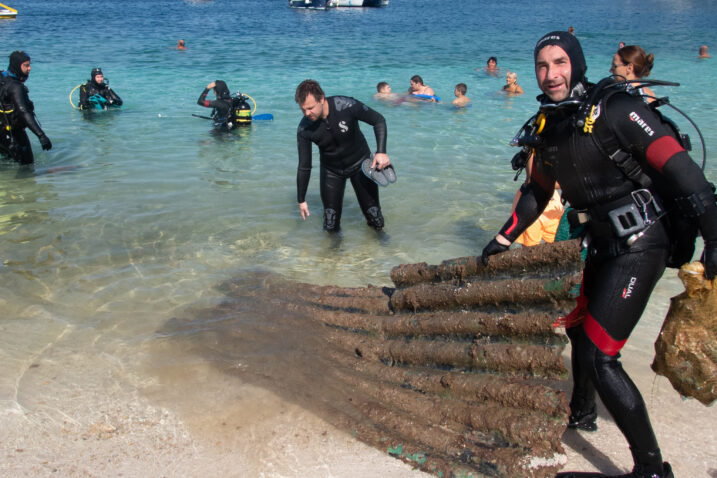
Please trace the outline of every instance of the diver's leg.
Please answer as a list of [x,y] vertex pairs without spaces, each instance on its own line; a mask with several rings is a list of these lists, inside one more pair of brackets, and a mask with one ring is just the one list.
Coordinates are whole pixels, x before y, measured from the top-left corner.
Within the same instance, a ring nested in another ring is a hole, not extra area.
[[326,231],[333,232],[338,232],[340,229],[340,223],[342,211],[342,207],[346,178],[327,169],[321,166],[320,173],[320,192],[324,210],[324,221],[323,226]]
[[607,260],[594,272],[588,298],[587,313],[581,332],[573,334],[579,367],[589,375],[596,391],[629,443],[635,462],[635,469],[630,476],[666,476],[658,443],[652,428],[644,401],[639,391],[619,362],[619,352],[643,313],[651,293],[664,270],[667,253],[665,249],[652,249],[645,251],[621,255]]
[[350,178],[353,188],[362,211],[367,221],[367,224],[377,230],[381,230],[384,226],[384,220],[381,211],[379,196],[378,185],[366,177],[359,168]]
[[31,144],[25,129],[19,128],[13,130],[14,143],[13,148],[17,148],[14,152],[14,159],[22,164],[32,164],[34,160]]

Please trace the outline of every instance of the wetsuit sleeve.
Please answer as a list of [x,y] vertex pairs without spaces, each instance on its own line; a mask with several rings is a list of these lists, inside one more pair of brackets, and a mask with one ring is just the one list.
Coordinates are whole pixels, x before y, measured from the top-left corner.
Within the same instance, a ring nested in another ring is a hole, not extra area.
[[629,145],[630,152],[642,163],[643,167],[647,166],[663,176],[670,188],[679,193],[675,196],[699,198],[705,211],[697,217],[703,237],[706,241],[717,245],[717,209],[710,185],[699,166],[692,160],[676,138],[673,129],[663,121],[660,115],[639,99],[620,94],[613,96],[608,104],[609,120],[621,145]]
[[108,87],[108,100],[113,104],[118,106],[122,106],[123,102],[121,98],[116,94],[116,92]]
[[297,133],[297,141],[299,161],[297,171],[297,202],[301,203],[305,202],[305,198],[310,178],[312,165],[312,141],[307,137],[301,124],[300,123]]
[[38,138],[46,136],[35,118],[34,109],[30,101],[25,88],[21,83],[13,82],[8,89],[17,114],[27,128],[31,130]]
[[201,94],[200,95],[197,101],[197,104],[204,107],[212,107],[210,103],[212,102],[206,100],[206,97],[210,90],[205,88]]
[[369,124],[373,126],[376,142],[376,153],[386,153],[387,131],[385,117],[356,99],[355,103],[352,107],[352,111],[356,118],[361,121]]
[[530,181],[521,187],[521,196],[510,218],[501,229],[499,233],[512,243],[534,222],[538,219],[549,202],[554,192],[555,179],[548,177],[546,173],[541,169],[539,161],[534,161]]

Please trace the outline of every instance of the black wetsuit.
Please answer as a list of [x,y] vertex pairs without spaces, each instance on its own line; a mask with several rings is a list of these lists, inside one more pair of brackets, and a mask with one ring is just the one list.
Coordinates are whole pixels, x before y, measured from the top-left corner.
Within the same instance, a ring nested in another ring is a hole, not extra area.
[[113,107],[120,107],[123,103],[122,99],[106,84],[104,83],[99,84],[91,79],[81,86],[80,89],[79,108],[83,110],[90,110],[95,108],[90,99],[97,95],[105,100],[101,101],[96,104],[101,104],[103,110]]
[[598,135],[613,134],[620,146],[637,160],[643,172],[652,179],[651,192],[659,205],[668,203],[666,191],[681,197],[701,198],[702,212],[695,215],[706,244],[708,268],[714,274],[716,268],[714,251],[717,246],[717,207],[709,185],[702,172],[679,143],[672,128],[642,99],[621,91],[600,102],[593,133],[586,133],[574,126],[572,116],[576,109],[548,112],[541,145],[537,147],[530,183],[525,188],[512,217],[501,230],[501,234],[512,242],[539,216],[551,197],[556,179],[562,187],[562,196],[575,209],[586,210],[590,217],[587,229],[591,238],[578,305],[567,318],[568,335],[571,340],[574,389],[571,401],[571,421],[594,415],[596,390],[629,443],[636,463],[662,470],[660,451],[641,394],[618,362],[619,352],[645,309],[649,296],[665,268],[670,244],[667,220],[658,220],[660,211],[651,204],[646,207],[648,219],[658,221],[630,246],[611,228],[608,212],[633,203],[631,193],[643,187],[629,178],[601,149]]
[[329,231],[337,231],[340,227],[343,198],[346,180],[350,179],[360,206],[370,226],[378,230],[384,226],[379,200],[378,186],[361,172],[361,162],[370,156],[370,150],[366,140],[359,127],[359,120],[373,126],[377,144],[376,153],[386,153],[386,122],[382,115],[354,98],[341,96],[326,97],[329,107],[328,117],[313,122],[304,116],[298,127],[297,137],[299,160],[297,175],[297,199],[299,203],[304,203],[310,177],[312,162],[312,143],[318,144],[320,154],[320,188],[324,211],[324,228]]
[[225,126],[232,106],[232,102],[231,97],[221,98],[213,100],[207,100],[206,97],[210,90],[205,88],[198,98],[197,103],[198,105],[209,108],[214,108],[211,115],[216,127]]
[[3,71],[0,75],[0,125],[0,153],[5,155],[23,164],[29,164],[34,162],[34,157],[29,139],[24,128],[29,128],[38,138],[45,149],[51,149],[51,143],[40,126],[34,114],[34,103],[29,99],[27,86],[9,71]]

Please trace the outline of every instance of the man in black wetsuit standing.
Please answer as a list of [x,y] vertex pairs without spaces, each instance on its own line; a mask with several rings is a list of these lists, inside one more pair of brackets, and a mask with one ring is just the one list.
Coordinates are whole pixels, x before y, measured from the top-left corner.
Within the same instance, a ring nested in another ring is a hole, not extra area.
[[323,229],[336,233],[340,228],[343,198],[346,180],[350,180],[368,225],[380,231],[384,224],[379,201],[378,185],[365,176],[361,170],[361,163],[370,156],[370,150],[366,140],[359,127],[359,120],[373,126],[377,146],[371,166],[381,171],[391,163],[386,151],[386,123],[383,116],[356,99],[343,96],[326,97],[318,82],[306,79],[296,89],[295,100],[304,114],[297,131],[299,161],[297,175],[297,197],[301,216],[305,220],[310,212],[305,198],[311,172],[312,143],[318,144],[320,154],[320,188],[324,211]]
[[52,148],[52,143],[39,125],[34,113],[34,106],[28,95],[28,89],[24,84],[30,74],[31,68],[30,58],[24,51],[15,51],[10,56],[10,62],[7,70],[2,72],[0,78],[0,136],[0,152],[23,164],[29,164],[35,162],[30,142],[25,129],[29,128],[38,138],[44,151]]
[[[544,94],[538,97],[545,124],[537,139],[531,133],[522,140],[535,150],[530,182],[521,188],[522,194],[512,216],[483,250],[483,261],[487,264],[489,256],[506,250],[525,229],[537,219],[551,198],[556,181],[562,186],[563,196],[576,211],[573,222],[586,226],[588,251],[580,294],[576,308],[563,320],[572,348],[572,371],[574,384],[570,405],[569,427],[590,431],[597,430],[595,402],[597,393],[629,443],[635,464],[632,472],[619,476],[623,478],[674,478],[670,465],[664,462],[642,396],[619,362],[620,352],[644,310],[652,291],[668,263],[677,265],[690,260],[694,244],[685,251],[673,247],[686,232],[667,222],[690,216],[703,235],[705,245],[702,259],[707,279],[717,276],[717,207],[713,190],[701,170],[690,158],[674,129],[650,106],[626,90],[624,85],[607,78],[594,86],[585,78],[586,64],[579,41],[570,32],[550,32],[538,41],[534,51],[535,69],[538,85]],[[605,477],[599,473],[567,472],[556,475],[563,478]],[[673,209],[677,214],[664,214]]]

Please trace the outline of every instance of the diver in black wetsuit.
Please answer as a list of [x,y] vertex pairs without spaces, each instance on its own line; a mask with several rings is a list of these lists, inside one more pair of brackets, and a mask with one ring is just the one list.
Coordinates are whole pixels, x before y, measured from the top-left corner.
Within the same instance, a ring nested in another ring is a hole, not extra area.
[[28,95],[28,90],[24,83],[27,79],[31,71],[30,58],[24,51],[16,51],[11,54],[8,69],[2,72],[0,78],[0,153],[5,155],[23,164],[29,164],[35,162],[30,142],[24,128],[29,128],[38,138],[44,151],[52,148],[52,143],[41,128],[34,114],[34,106]]
[[[537,218],[550,199],[556,180],[562,185],[563,196],[577,211],[574,222],[586,225],[589,244],[581,291],[576,307],[564,320],[572,348],[573,389],[569,427],[592,431],[596,430],[595,394],[598,394],[629,443],[635,464],[632,473],[619,476],[626,478],[674,478],[670,465],[664,462],[641,395],[619,362],[619,353],[644,310],[653,289],[669,261],[677,265],[690,260],[691,251],[672,250],[674,225],[670,225],[664,214],[673,202],[679,206],[678,216],[692,216],[706,242],[703,260],[707,279],[717,276],[717,207],[713,190],[700,169],[689,157],[673,128],[653,109],[609,78],[593,86],[585,79],[586,63],[578,40],[567,32],[551,32],[538,41],[534,52],[536,76],[542,92],[540,110],[546,117],[544,130],[535,138],[525,138],[535,150],[531,181],[526,185],[513,215],[483,250],[483,261],[488,262],[488,256],[504,251]],[[569,473],[558,473],[558,477],[603,477],[600,473]],[[609,137],[619,149],[611,158],[604,148]],[[674,258],[674,253],[685,255],[678,262]]]
[[346,180],[350,180],[368,224],[376,230],[382,230],[384,223],[379,201],[378,186],[361,172],[361,163],[370,156],[370,149],[359,127],[360,120],[373,126],[377,145],[371,166],[380,170],[389,165],[391,161],[386,153],[386,124],[383,116],[359,101],[349,97],[339,96],[326,97],[319,84],[312,80],[305,80],[296,89],[295,100],[304,114],[297,131],[299,161],[297,173],[297,198],[301,215],[304,221],[310,212],[305,198],[311,172],[312,143],[317,143],[320,153],[320,188],[324,211],[324,229],[336,233],[340,228],[343,198]]
[[103,71],[98,67],[91,70],[90,79],[80,87],[79,108],[82,110],[103,109],[103,110],[115,107],[120,107],[123,103],[122,99],[111,89],[105,81]]
[[[209,108],[213,108],[211,116],[216,127],[225,127],[232,129],[227,123],[232,107],[232,99],[230,91],[226,83],[221,80],[217,80],[208,84],[197,100],[198,105]],[[216,99],[212,101],[206,99],[207,94],[214,88]]]

